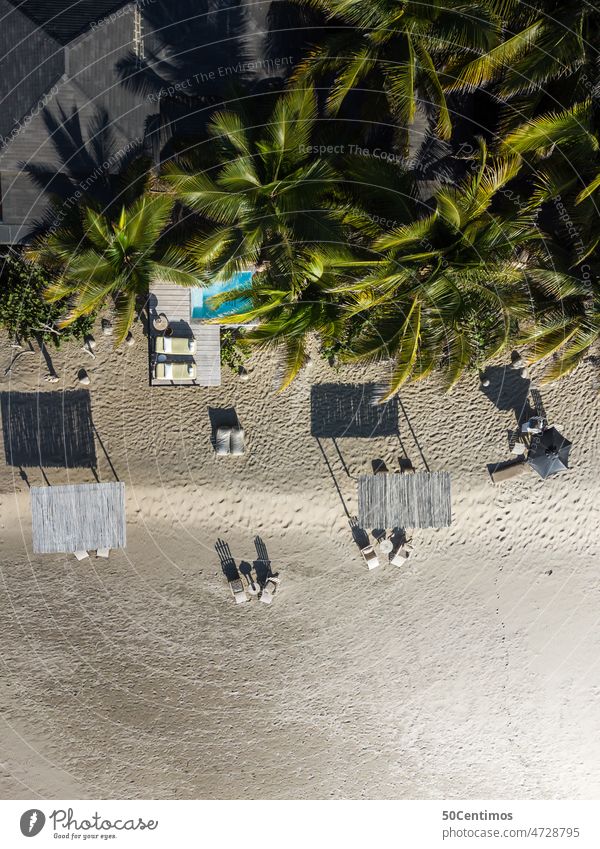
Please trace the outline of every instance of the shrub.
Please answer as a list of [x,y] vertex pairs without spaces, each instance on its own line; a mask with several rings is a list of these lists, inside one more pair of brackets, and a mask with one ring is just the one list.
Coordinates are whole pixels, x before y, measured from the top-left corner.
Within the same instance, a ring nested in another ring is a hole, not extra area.
[[233,371],[237,372],[247,359],[248,353],[242,342],[240,332],[236,330],[221,330],[221,364],[228,367]]
[[33,339],[47,343],[52,342],[57,348],[63,340],[71,338],[79,339],[91,332],[94,322],[94,315],[89,315],[78,319],[66,328],[59,330],[57,324],[66,309],[65,300],[50,304],[44,301],[42,293],[50,281],[48,273],[38,265],[26,261],[15,252],[0,256],[0,324],[13,335],[24,340]]

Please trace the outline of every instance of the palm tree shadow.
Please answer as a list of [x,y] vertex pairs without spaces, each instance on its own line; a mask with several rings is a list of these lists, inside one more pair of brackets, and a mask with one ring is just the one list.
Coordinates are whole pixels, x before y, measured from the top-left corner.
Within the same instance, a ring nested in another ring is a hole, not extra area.
[[490,383],[486,386],[481,385],[481,391],[494,405],[499,411],[510,411],[514,412],[518,426],[532,416],[532,411],[529,401],[529,395],[531,383],[530,379],[522,377],[520,371],[510,366],[492,366],[485,369],[485,377]]
[[[85,196],[105,209],[118,201],[121,205],[130,203],[139,193],[147,177],[148,164],[139,157],[145,148],[141,140],[130,142],[124,147],[119,147],[109,114],[105,109],[98,108],[84,130],[78,110],[74,106],[69,113],[59,104],[56,115],[47,108],[43,110],[42,116],[57,159],[57,163],[29,162],[20,164],[23,170],[40,190],[50,196],[65,216],[70,212],[77,215],[81,197]],[[36,229],[43,229],[55,221],[55,210],[50,210],[41,222],[37,222]]]
[[155,35],[155,44],[146,49],[146,57],[142,60],[132,51],[116,65],[122,85],[138,94],[160,100],[162,112],[170,113],[169,107],[182,103],[201,105],[222,100],[228,82],[235,74],[243,76],[243,64],[250,56],[245,44],[247,13],[242,1],[221,2],[217,0],[179,0],[175,3],[151,3],[144,8],[144,15]]

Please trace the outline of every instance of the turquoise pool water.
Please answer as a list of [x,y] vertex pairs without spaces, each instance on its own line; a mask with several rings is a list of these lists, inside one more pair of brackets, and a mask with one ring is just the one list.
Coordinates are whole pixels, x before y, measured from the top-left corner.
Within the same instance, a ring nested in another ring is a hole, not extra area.
[[250,288],[252,280],[253,271],[243,271],[234,275],[227,281],[213,284],[205,288],[192,288],[190,293],[191,299],[191,318],[197,320],[206,320],[226,316],[230,316],[244,311],[252,304],[248,298],[239,298],[220,305],[215,308],[211,308],[209,299],[213,296],[229,290],[240,288]]

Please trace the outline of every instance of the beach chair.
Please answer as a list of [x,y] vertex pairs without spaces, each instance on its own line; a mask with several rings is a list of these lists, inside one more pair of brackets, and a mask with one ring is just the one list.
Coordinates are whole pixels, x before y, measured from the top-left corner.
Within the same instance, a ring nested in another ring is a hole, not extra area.
[[262,592],[260,596],[260,601],[266,604],[271,604],[277,587],[278,579],[271,576],[266,582],[263,588]]
[[219,427],[216,432],[215,445],[215,451],[218,456],[223,456],[231,453],[231,427]]
[[239,578],[237,578],[229,581],[229,585],[236,604],[240,604],[248,601],[248,598],[246,594],[242,580]]
[[196,350],[196,344],[195,339],[186,337],[177,337],[157,336],[155,339],[155,353],[164,354],[185,355],[194,354]]
[[196,366],[194,362],[156,362],[154,368],[154,379],[176,380],[180,381],[185,380],[194,380],[196,377]]
[[372,545],[369,545],[361,549],[361,553],[364,559],[369,570],[371,570],[379,566],[379,562],[377,554],[375,550]]
[[88,551],[84,550],[79,550],[81,551],[75,551],[74,554],[78,561],[79,561],[83,560],[89,557],[89,555]]
[[109,558],[110,549],[108,548],[99,548],[96,553],[97,557],[104,558]]
[[231,455],[238,456],[245,454],[245,447],[244,430],[241,428],[231,428]]
[[405,544],[399,546],[395,552],[390,556],[390,561],[391,565],[398,566],[404,565],[405,561],[409,556],[411,546]]

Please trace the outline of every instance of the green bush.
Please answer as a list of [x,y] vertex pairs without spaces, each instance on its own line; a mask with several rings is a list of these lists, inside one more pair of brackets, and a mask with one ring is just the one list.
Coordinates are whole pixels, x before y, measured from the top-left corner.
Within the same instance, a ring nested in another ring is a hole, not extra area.
[[52,342],[57,348],[63,340],[72,338],[80,339],[91,332],[94,322],[94,315],[81,317],[64,329],[58,330],[57,323],[66,311],[66,303],[62,301],[50,304],[44,301],[42,291],[49,284],[48,274],[41,267],[26,261],[15,252],[0,256],[0,324],[13,335],[23,340],[33,339],[47,343]]
[[248,353],[242,342],[242,338],[239,330],[221,330],[221,364],[228,367],[233,371],[237,372],[247,359]]

